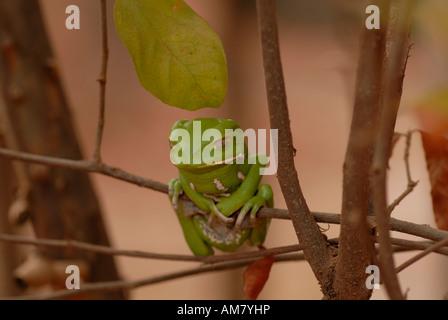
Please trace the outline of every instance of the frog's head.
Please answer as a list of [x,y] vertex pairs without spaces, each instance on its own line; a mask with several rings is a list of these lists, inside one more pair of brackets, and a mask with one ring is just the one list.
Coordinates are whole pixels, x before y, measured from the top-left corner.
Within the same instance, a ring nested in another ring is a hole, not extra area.
[[198,118],[193,120],[180,120],[173,124],[171,128],[169,140],[171,149],[171,160],[177,167],[182,169],[209,168],[231,163],[242,163],[247,152],[241,128],[234,120],[228,119],[206,118]]

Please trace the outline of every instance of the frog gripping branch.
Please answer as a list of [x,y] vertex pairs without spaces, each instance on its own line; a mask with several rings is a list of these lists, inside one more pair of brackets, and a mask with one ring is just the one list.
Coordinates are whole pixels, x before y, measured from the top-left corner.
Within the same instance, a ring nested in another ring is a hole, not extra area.
[[[269,184],[260,184],[262,176],[260,170],[264,167],[259,160],[260,155],[249,157],[244,139],[237,139],[235,144],[233,132],[238,132],[239,126],[235,121],[212,118],[201,118],[192,120],[179,120],[172,126],[170,135],[171,153],[171,159],[179,171],[179,178],[172,179],[169,184],[169,197],[182,228],[186,241],[194,255],[213,255],[212,247],[227,252],[235,250],[248,240],[252,246],[261,246],[265,240],[269,219],[255,219],[258,211],[262,206],[273,207],[273,193]],[[196,206],[198,210],[191,212],[185,210],[185,202],[179,198],[183,191]],[[250,212],[252,227],[245,229],[241,228],[244,217]],[[214,133],[209,139],[202,140],[204,136],[208,136],[207,131]],[[183,156],[178,156],[181,151]]]

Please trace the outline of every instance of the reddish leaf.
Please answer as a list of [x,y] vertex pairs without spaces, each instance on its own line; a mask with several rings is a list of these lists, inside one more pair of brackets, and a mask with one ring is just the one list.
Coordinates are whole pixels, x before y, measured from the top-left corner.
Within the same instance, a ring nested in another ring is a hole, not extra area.
[[423,130],[428,131],[433,134],[443,135],[448,134],[448,88],[443,88],[432,92],[419,103],[417,107],[416,114],[423,129]]
[[425,153],[427,165],[431,186],[431,191],[432,201],[435,219],[438,229],[448,230],[448,140],[442,136],[427,133],[422,131],[421,133],[423,146]]
[[255,261],[250,265],[247,268],[244,274],[244,292],[248,298],[252,300],[256,300],[259,294],[262,290],[265,284],[268,279],[269,275],[272,265],[276,258],[272,256],[268,256]]

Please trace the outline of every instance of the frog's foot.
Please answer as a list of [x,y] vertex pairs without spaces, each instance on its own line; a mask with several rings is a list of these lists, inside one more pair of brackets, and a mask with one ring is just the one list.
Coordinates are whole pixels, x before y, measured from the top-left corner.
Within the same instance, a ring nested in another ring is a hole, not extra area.
[[242,208],[239,213],[236,221],[235,226],[238,230],[241,226],[247,213],[248,213],[250,209],[250,219],[252,224],[255,224],[256,220],[256,215],[259,209],[266,204],[266,200],[261,196],[259,195],[255,195],[257,196],[254,196],[247,202],[245,204]]
[[214,202],[212,199],[210,199],[209,206],[211,214],[208,221],[209,225],[212,222],[215,217],[222,221],[226,223],[233,223],[235,219],[233,218],[227,217],[219,211]]
[[175,211],[179,210],[178,209],[178,201],[179,197],[183,192],[180,179],[174,178],[168,183],[168,195],[170,199],[172,205]]

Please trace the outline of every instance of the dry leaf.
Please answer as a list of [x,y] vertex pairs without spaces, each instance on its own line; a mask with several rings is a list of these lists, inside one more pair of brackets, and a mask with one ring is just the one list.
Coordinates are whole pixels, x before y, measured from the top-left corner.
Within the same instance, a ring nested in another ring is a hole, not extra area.
[[448,140],[442,136],[427,133],[422,131],[421,133],[423,146],[425,153],[427,165],[431,186],[431,192],[433,208],[436,224],[439,229],[448,230]]
[[272,265],[276,258],[272,256],[268,256],[255,261],[252,264],[248,266],[244,274],[244,292],[248,298],[255,301],[262,290],[265,284],[268,279],[269,275]]

